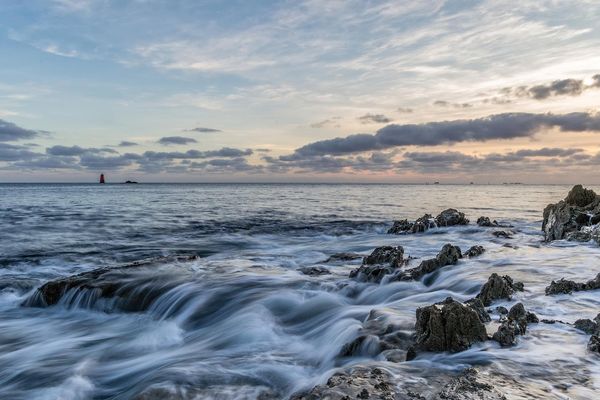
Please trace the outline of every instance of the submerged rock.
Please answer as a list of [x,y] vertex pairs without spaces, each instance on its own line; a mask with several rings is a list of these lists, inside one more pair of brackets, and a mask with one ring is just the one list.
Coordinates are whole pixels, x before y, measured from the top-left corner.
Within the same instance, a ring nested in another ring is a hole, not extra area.
[[485,327],[481,321],[477,312],[470,307],[456,301],[450,297],[440,303],[417,309],[416,314],[416,342],[412,350],[407,355],[407,360],[414,358],[417,352],[425,351],[432,352],[459,352],[467,349],[473,344],[487,340],[487,335]]
[[562,279],[558,281],[552,281],[550,285],[545,288],[546,295],[565,294],[571,294],[572,292],[581,291],[593,290],[600,289],[600,273],[593,279],[583,283],[579,283],[574,281]]
[[455,209],[450,208],[443,211],[437,216],[435,220],[438,226],[446,226],[465,225],[469,225],[469,221],[465,216],[465,214]]
[[462,257],[461,249],[457,246],[454,246],[450,244],[445,244],[435,258],[422,261],[419,266],[399,272],[390,280],[397,281],[419,280],[427,274],[435,271],[445,266],[456,264]]
[[512,231],[506,231],[502,230],[500,231],[495,231],[491,233],[497,238],[512,239],[512,235],[515,233]]
[[326,275],[331,274],[330,270],[324,267],[320,266],[311,266],[309,267],[305,267],[299,268],[299,271],[305,275],[314,276]]
[[337,253],[333,254],[324,261],[324,263],[328,263],[340,261],[352,261],[358,259],[363,258],[363,256],[357,253],[353,253],[343,252],[341,253]]
[[[542,228],[545,240],[549,241],[567,238],[572,240],[585,241],[595,238],[598,243],[600,235],[587,234],[584,229],[597,223],[592,224],[592,221],[600,221],[600,197],[596,195],[594,191],[582,187],[582,185],[575,185],[564,199],[555,204],[549,204],[544,210]],[[581,234],[575,233],[584,230]]]
[[480,299],[486,307],[491,305],[494,300],[505,299],[510,300],[515,291],[523,291],[524,289],[523,284],[518,282],[516,284],[510,276],[502,276],[502,277],[495,273],[493,273],[488,279],[488,280],[483,286],[476,298]]
[[476,246],[473,246],[466,251],[464,255],[471,258],[474,257],[476,257],[484,253],[485,252],[485,248],[484,247],[479,245],[474,245]]

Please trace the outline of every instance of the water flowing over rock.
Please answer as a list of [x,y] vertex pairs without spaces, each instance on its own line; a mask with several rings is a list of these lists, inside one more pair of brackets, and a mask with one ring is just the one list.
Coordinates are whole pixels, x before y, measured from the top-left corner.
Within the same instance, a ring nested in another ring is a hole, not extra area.
[[487,340],[486,330],[477,313],[472,308],[454,300],[450,297],[440,303],[417,309],[416,314],[416,343],[407,356],[407,360],[414,358],[418,352],[426,351],[431,352],[458,352],[466,350],[473,344]]
[[503,321],[492,337],[492,339],[498,342],[501,346],[506,347],[514,345],[516,342],[517,335],[524,335],[526,332],[528,323],[535,323],[539,322],[538,317],[533,313],[526,311],[522,303],[517,303],[508,311],[507,319]]
[[558,281],[552,281],[550,285],[545,288],[546,295],[565,294],[570,294],[577,291],[584,291],[600,289],[600,272],[595,278],[590,280],[586,282],[580,283],[574,281],[562,279]]
[[358,259],[363,258],[363,256],[357,253],[354,253],[344,252],[342,253],[337,253],[333,254],[324,261],[324,263],[329,263],[343,261],[341,262],[348,261],[352,261]]
[[575,185],[564,199],[555,204],[550,204],[543,210],[543,219],[542,228],[545,240],[549,241],[563,239],[567,239],[581,241],[585,241],[593,239],[600,244],[600,231],[597,226],[600,216],[600,196],[597,196],[594,191],[582,187],[582,185]]
[[316,276],[332,274],[330,270],[324,267],[320,266],[311,266],[309,267],[305,267],[299,268],[299,271],[304,274],[310,276]]
[[445,244],[435,258],[422,261],[417,267],[401,271],[391,278],[392,281],[400,281],[419,280],[424,276],[441,268],[448,265],[455,265],[462,256],[461,250],[458,246],[454,246],[450,244]]
[[523,291],[524,289],[523,284],[518,282],[516,284],[510,276],[502,276],[502,277],[495,273],[493,273],[488,279],[488,280],[483,286],[476,298],[480,299],[486,307],[491,305],[494,300],[505,299],[510,300],[515,291]]

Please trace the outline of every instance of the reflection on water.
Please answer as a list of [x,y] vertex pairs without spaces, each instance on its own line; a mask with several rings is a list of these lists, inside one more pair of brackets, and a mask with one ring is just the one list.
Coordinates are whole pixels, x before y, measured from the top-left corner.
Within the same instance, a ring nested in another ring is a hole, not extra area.
[[[0,399],[129,399],[152,386],[192,392],[203,398],[254,398],[267,392],[277,399],[323,382],[336,368],[353,363],[378,363],[399,376],[408,368],[457,370],[473,364],[518,380],[536,398],[593,398],[600,385],[600,360],[585,351],[588,336],[564,324],[533,324],[515,348],[503,349],[489,341],[462,353],[427,355],[409,363],[390,363],[378,355],[340,359],[336,356],[344,344],[354,339],[371,309],[383,310],[390,322],[412,326],[416,309],[451,296],[462,301],[473,296],[492,272],[509,275],[526,286],[513,300],[494,303],[508,307],[519,300],[540,317],[572,322],[579,318],[593,318],[600,310],[600,292],[583,292],[570,296],[544,297],[544,288],[552,279],[588,280],[600,272],[599,247],[590,244],[540,243],[541,211],[546,204],[563,198],[569,187],[551,186],[233,185],[0,185],[0,366]],[[346,278],[361,260],[327,264],[333,274],[310,278],[296,269],[321,264],[331,254],[341,252],[367,252],[380,245],[403,245],[407,256],[431,258],[447,242],[466,248],[479,243],[488,249],[483,256],[446,267],[425,282],[361,283]],[[19,306],[34,289],[46,281],[108,265],[172,254],[200,254],[200,259],[141,268],[118,277],[123,298],[102,298],[94,290],[70,292],[55,307],[43,308]],[[449,206],[463,210],[473,222],[480,214],[511,222],[519,232],[509,243],[491,235],[489,230],[472,226],[438,229],[420,235],[396,236],[384,234],[394,218],[416,218],[427,212],[436,213]]]

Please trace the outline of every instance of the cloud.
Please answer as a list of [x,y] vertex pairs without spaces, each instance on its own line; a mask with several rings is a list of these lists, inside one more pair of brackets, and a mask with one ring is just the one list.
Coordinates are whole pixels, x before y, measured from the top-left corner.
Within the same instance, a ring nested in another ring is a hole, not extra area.
[[217,129],[202,127],[195,127],[197,128],[188,129],[183,131],[190,132],[207,133],[222,132],[221,130]]
[[40,153],[31,152],[27,146],[22,146],[5,143],[0,143],[0,161],[4,162],[11,161],[15,161],[26,160],[31,159],[37,157]]
[[389,123],[393,120],[389,118],[382,114],[372,114],[368,113],[360,117],[358,117],[358,119],[362,124],[379,123]]
[[177,136],[171,136],[167,137],[163,137],[158,140],[158,144],[159,143],[163,145],[183,145],[191,143],[197,143],[196,139],[187,137]]
[[446,101],[442,100],[438,100],[433,103],[435,106],[442,107],[466,108],[470,108],[474,105],[470,103],[453,103]]
[[128,147],[137,146],[138,144],[139,143],[128,141],[122,141],[116,146],[121,147]]
[[309,127],[318,129],[328,127],[340,127],[339,120],[342,118],[337,116],[314,123],[313,122]]
[[56,145],[46,149],[46,153],[50,155],[61,156],[79,156],[88,153],[92,154],[107,153],[118,153],[114,150],[109,148],[85,148],[78,146],[70,146]]
[[20,127],[13,123],[0,119],[0,142],[17,141],[17,140],[30,139],[34,138],[38,136],[42,133],[48,133],[45,131],[31,130]]
[[411,108],[404,107],[401,107],[397,108],[397,110],[398,113],[405,113],[403,114],[412,113],[415,111]]
[[530,87],[527,91],[529,96],[537,100],[541,100],[553,96],[569,95],[574,96],[580,95],[584,89],[583,81],[574,79],[565,79],[561,80],[557,80],[547,85],[538,85]]
[[600,131],[600,114],[594,114],[582,112],[565,114],[553,114],[511,113],[497,114],[482,118],[400,125],[394,124],[381,128],[374,134],[356,134],[343,137],[319,141],[308,144],[295,150],[293,154],[280,157],[284,160],[290,160],[325,155],[338,155],[385,149],[402,146],[431,146],[464,142],[483,142],[492,140],[520,138],[533,136],[542,129],[557,128],[562,131],[567,132]]

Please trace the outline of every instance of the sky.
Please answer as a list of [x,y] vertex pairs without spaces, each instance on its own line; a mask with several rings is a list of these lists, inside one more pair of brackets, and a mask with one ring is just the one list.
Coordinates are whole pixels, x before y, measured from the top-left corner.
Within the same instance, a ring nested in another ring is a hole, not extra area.
[[110,183],[131,180],[146,182],[316,182],[465,183],[600,183],[600,55],[600,2],[593,0],[472,1],[468,0],[354,1],[80,0],[0,0],[0,182],[94,182],[102,172]]

